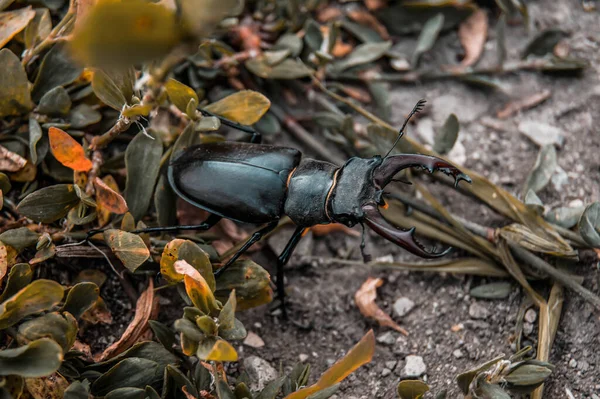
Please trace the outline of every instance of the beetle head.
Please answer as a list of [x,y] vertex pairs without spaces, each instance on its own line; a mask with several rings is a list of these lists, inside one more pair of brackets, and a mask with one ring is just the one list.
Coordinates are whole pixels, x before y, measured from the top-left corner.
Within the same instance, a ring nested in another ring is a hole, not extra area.
[[387,222],[378,209],[378,205],[384,205],[382,196],[384,187],[392,181],[393,177],[402,170],[409,167],[415,167],[424,169],[431,173],[437,170],[454,177],[456,186],[461,179],[471,183],[470,178],[452,165],[437,157],[415,154],[401,154],[384,158],[380,165],[374,169],[372,177],[373,184],[378,191],[372,201],[367,202],[362,205],[362,219],[371,229],[381,236],[414,254],[426,258],[434,258],[446,255],[451,248],[438,252],[426,250],[414,237],[415,227],[408,230],[401,230]]

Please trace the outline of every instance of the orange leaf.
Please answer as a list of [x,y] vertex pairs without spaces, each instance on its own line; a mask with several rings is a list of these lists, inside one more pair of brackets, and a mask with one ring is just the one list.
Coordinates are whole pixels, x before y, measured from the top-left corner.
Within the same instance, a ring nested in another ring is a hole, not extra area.
[[55,127],[50,127],[49,132],[49,140],[52,153],[59,162],[65,166],[77,171],[88,172],[92,167],[92,163],[85,155],[83,147],[67,133],[62,130]]
[[184,275],[184,282],[187,293],[195,307],[208,315],[215,313],[220,308],[209,285],[200,272],[190,264],[184,260],[179,260],[174,263],[174,268],[176,272]]
[[346,234],[350,236],[359,237],[361,232],[359,232],[339,223],[329,223],[331,224],[320,225],[316,225],[310,228],[314,236],[324,236],[329,234],[333,232],[341,232]]
[[119,340],[107,348],[96,360],[100,362],[112,358],[128,349],[139,340],[140,337],[147,328],[147,325],[154,308],[158,306],[158,300],[155,300],[153,279],[149,279],[149,284],[147,289],[140,296],[137,302],[135,316]]
[[460,25],[459,32],[459,38],[465,52],[465,56],[460,64],[466,67],[475,64],[481,56],[487,38],[488,24],[488,18],[486,13],[483,9],[479,9]]
[[127,204],[125,200],[119,193],[114,190],[100,178],[97,177],[92,181],[96,191],[96,196],[97,204],[101,206],[103,210],[104,209],[116,214],[123,214],[127,212],[128,208]]
[[383,280],[380,278],[375,278],[369,277],[358,290],[355,295],[355,301],[360,311],[364,316],[375,319],[380,325],[390,327],[403,334],[408,336],[408,332],[392,320],[390,316],[383,311],[375,302],[377,297],[376,288],[383,284]]
[[370,362],[373,356],[375,349],[375,340],[373,331],[371,329],[347,354],[324,373],[322,375],[316,384],[296,391],[285,397],[285,399],[304,399],[313,394],[336,384],[340,382],[357,369],[363,365]]
[[0,283],[2,283],[2,281],[8,270],[8,252],[6,247],[0,240]]

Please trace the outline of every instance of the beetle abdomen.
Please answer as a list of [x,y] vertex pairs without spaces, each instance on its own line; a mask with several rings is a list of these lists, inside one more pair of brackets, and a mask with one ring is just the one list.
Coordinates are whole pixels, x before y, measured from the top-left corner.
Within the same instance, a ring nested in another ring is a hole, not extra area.
[[285,205],[285,212],[297,226],[312,226],[318,224],[329,223],[330,219],[327,214],[327,200],[334,183],[334,176],[338,166],[326,162],[309,159],[304,159],[293,173],[288,186],[288,193]]
[[300,163],[301,153],[297,150],[289,148],[255,144],[223,142],[204,144],[189,148],[170,165],[168,172],[170,184],[176,193],[190,203],[209,212],[237,221],[261,224],[279,219],[282,213],[286,195],[286,184],[289,173]]

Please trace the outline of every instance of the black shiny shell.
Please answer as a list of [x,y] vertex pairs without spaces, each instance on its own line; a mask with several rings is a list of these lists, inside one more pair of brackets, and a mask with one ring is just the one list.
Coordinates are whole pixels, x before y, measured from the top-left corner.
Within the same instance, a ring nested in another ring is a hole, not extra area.
[[169,181],[174,191],[181,197],[190,203],[209,212],[226,218],[243,222],[260,224],[276,220],[281,217],[286,196],[286,184],[289,174],[300,163],[301,153],[295,149],[260,144],[221,142],[200,145],[188,148],[168,168]]

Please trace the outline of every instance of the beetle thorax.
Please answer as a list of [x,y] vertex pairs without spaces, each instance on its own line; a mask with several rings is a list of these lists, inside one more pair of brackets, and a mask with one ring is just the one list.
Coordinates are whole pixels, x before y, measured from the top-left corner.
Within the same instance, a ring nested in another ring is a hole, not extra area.
[[338,171],[332,193],[327,205],[329,214],[332,220],[350,227],[362,221],[364,217],[364,212],[362,208],[365,204],[372,203],[379,203],[381,200],[381,190],[373,183],[373,172],[382,162],[382,158],[378,156],[366,159],[355,157],[348,160],[344,166]]

